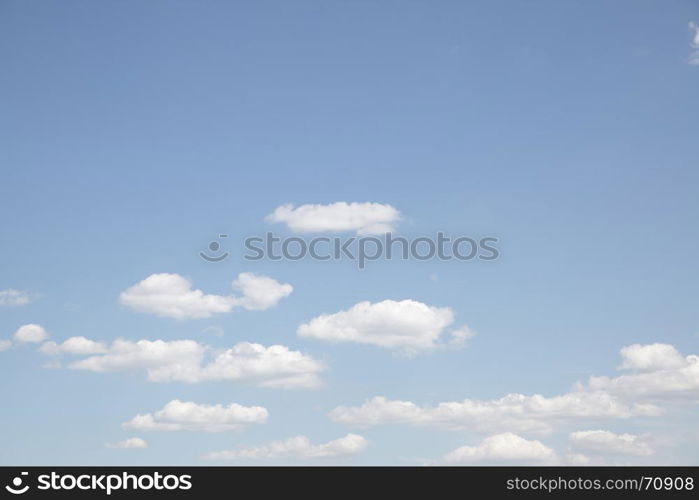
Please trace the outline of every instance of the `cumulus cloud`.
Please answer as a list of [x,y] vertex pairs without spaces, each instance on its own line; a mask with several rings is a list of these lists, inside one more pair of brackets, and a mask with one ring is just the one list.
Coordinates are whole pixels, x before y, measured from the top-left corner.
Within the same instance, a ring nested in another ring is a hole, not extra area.
[[538,441],[525,439],[516,434],[510,432],[506,432],[485,438],[478,446],[463,446],[452,451],[442,458],[441,463],[446,464],[451,464],[507,462],[519,464],[537,462],[556,462],[556,453],[550,448]]
[[459,429],[473,429],[484,434],[508,429],[524,432],[547,433],[553,431],[556,424],[582,420],[611,419],[623,419],[635,416],[655,416],[661,411],[652,405],[626,404],[606,392],[599,392],[574,392],[552,397],[537,395],[510,394],[502,398],[493,400],[482,400],[466,399],[460,402],[444,402],[434,406],[420,406],[410,401],[389,400],[384,397],[374,397],[358,407],[339,406],[330,412],[331,419],[337,422],[358,427],[366,427],[389,424],[402,424]]
[[[386,300],[376,303],[365,301],[356,304],[349,309],[332,314],[323,314],[298,327],[297,333],[300,337],[335,342],[354,342],[374,345],[394,350],[406,355],[412,355],[438,347],[443,333],[454,320],[454,313],[450,308],[430,306],[414,300]],[[456,343],[461,343],[472,334],[467,328],[458,330],[452,334]]]
[[140,449],[148,447],[148,443],[144,440],[140,438],[136,437],[132,437],[122,441],[114,443],[106,443],[105,447],[113,449]]
[[655,343],[647,345],[634,345],[625,347],[621,350],[622,360],[621,368],[631,372],[617,377],[597,376],[590,377],[588,384],[588,390],[604,390],[628,399],[632,398],[653,400],[666,399],[684,400],[694,402],[699,401],[699,356],[695,355],[682,356],[672,345]]
[[129,421],[123,424],[123,428],[147,431],[193,431],[216,432],[235,430],[254,424],[260,424],[266,422],[269,412],[263,407],[256,406],[248,407],[233,403],[226,406],[219,404],[213,405],[199,404],[174,400],[168,403],[160,410],[154,413],[139,414]]
[[647,456],[653,455],[654,451],[650,444],[644,441],[644,438],[636,435],[628,434],[616,434],[612,432],[604,430],[591,430],[587,431],[578,431],[570,434],[570,440],[576,448],[589,453],[613,454]]
[[674,346],[667,344],[654,343],[646,345],[636,344],[629,346],[623,347],[620,352],[622,359],[622,364],[620,368],[624,370],[641,371],[652,371],[682,368],[685,363],[685,359],[677,350]]
[[133,341],[117,339],[108,347],[106,352],[81,359],[67,365],[72,369],[96,372],[146,371],[148,380],[154,382],[173,382],[200,383],[206,381],[225,381],[245,383],[263,387],[284,388],[313,388],[322,385],[318,374],[327,368],[323,363],[309,356],[281,345],[264,346],[260,344],[241,342],[226,350],[216,350],[192,340],[156,341],[145,340]]
[[177,274],[162,273],[151,275],[145,279],[121,293],[120,302],[124,305],[139,312],[149,313],[177,319],[206,318],[214,314],[230,312],[234,305],[231,297],[206,294],[200,290],[192,288],[191,281]]
[[22,343],[40,343],[47,339],[49,335],[43,327],[37,324],[28,324],[20,327],[14,334],[14,341]]
[[354,231],[361,235],[376,234],[391,232],[401,217],[400,212],[390,205],[377,203],[338,202],[327,205],[309,204],[296,207],[292,204],[288,204],[277,207],[265,220],[270,223],[285,223],[292,231],[300,233],[344,232]]
[[177,274],[162,273],[151,275],[140,282],[130,287],[120,294],[120,303],[138,312],[149,313],[164,317],[171,317],[179,320],[197,318],[208,318],[215,314],[227,313],[237,306],[252,310],[262,310],[276,305],[278,301],[290,294],[292,290],[291,285],[280,283],[271,278],[250,273],[241,273],[233,283],[233,287],[244,292],[242,296],[207,294],[198,289],[194,289],[190,280]]
[[71,355],[86,355],[104,353],[108,352],[108,348],[105,344],[91,340],[81,336],[72,337],[59,344],[53,341],[45,342],[39,349],[42,353],[50,355],[68,354]]
[[23,306],[28,304],[32,301],[32,297],[28,292],[12,289],[5,290],[0,290],[0,307],[16,307]]
[[277,441],[257,447],[247,449],[218,451],[207,454],[204,458],[208,460],[225,460],[229,461],[240,460],[262,460],[283,458],[302,459],[324,459],[344,457],[358,454],[364,451],[368,445],[368,441],[362,436],[350,433],[343,437],[320,445],[313,445],[306,436],[296,436],[283,441]]
[[233,283],[233,287],[242,293],[242,297],[236,298],[234,303],[248,310],[265,310],[274,306],[282,299],[290,295],[294,289],[289,283],[280,283],[272,278],[251,273],[240,273],[237,278]]
[[[692,32],[692,40],[689,45],[695,49],[699,49],[699,25],[693,22],[689,22],[689,27]],[[690,55],[687,62],[691,65],[699,65],[699,50],[694,50]]]
[[9,340],[0,339],[0,352],[10,349],[12,345],[12,342]]
[[201,380],[224,380],[250,382],[263,387],[280,388],[312,388],[320,386],[321,382],[318,373],[326,369],[325,364],[313,358],[298,351],[292,351],[288,347],[280,345],[273,345],[269,347],[254,343],[242,342],[237,344],[232,348],[218,353],[213,360],[201,369]]

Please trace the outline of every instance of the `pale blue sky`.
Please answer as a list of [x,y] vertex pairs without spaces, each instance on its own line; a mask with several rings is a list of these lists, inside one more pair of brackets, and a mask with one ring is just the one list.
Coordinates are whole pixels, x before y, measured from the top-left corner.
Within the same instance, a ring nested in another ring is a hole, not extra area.
[[[558,395],[592,375],[618,376],[619,349],[630,344],[667,343],[685,355],[699,353],[699,234],[699,67],[689,65],[692,21],[699,22],[699,4],[693,1],[293,1],[233,2],[72,0],[63,2],[0,1],[0,289],[25,290],[36,297],[28,306],[0,308],[0,339],[9,339],[21,324],[41,323],[57,342],[76,335],[110,343],[113,339],[193,339],[221,349],[242,341],[285,345],[327,362],[323,388],[312,390],[267,389],[223,382],[158,384],[146,382],[143,373],[95,373],[41,368],[48,359],[32,345],[19,345],[0,353],[0,383],[4,402],[0,417],[0,464],[204,464],[200,457],[209,451],[255,446],[301,434],[320,444],[356,431],[371,442],[364,453],[337,462],[355,464],[406,464],[435,459],[462,445],[476,445],[488,434],[398,425],[353,429],[327,416],[337,405],[358,406],[375,395],[429,405],[472,398],[488,400],[510,393]],[[332,203],[338,201],[376,202],[394,205],[404,217],[396,234],[414,236],[438,232],[499,236],[501,257],[497,262],[377,262],[362,272],[348,262],[245,262],[241,257],[241,238],[271,229],[263,218],[281,204]],[[463,349],[429,353],[407,359],[372,345],[330,344],[296,337],[296,327],[316,316],[386,299],[408,299],[454,309],[457,324],[467,324],[479,334]],[[229,294],[231,280],[247,270],[293,284],[294,292],[274,308],[180,321],[135,312],[119,304],[119,293],[154,273],[178,273],[208,293]],[[131,432],[119,426],[138,413],[155,412],[171,400],[266,406],[269,422],[237,432]],[[697,430],[675,422],[696,422],[699,387],[688,400],[657,419],[569,423],[547,436],[521,434],[566,454],[569,432],[593,429],[676,437],[686,444],[656,449],[654,463],[697,463]],[[219,233],[227,233],[233,256],[219,264],[204,263],[197,254]],[[136,435],[148,440],[148,449],[114,450],[103,446]],[[203,331],[210,325],[224,329],[222,338]]]

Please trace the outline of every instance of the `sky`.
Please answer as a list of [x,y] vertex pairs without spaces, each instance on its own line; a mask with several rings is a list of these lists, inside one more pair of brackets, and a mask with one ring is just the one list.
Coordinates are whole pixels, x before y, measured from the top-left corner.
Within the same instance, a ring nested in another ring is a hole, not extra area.
[[[693,1],[327,1],[196,2],[179,0],[33,2],[0,0],[0,391],[0,465],[458,464],[697,464],[699,380],[699,236],[696,222],[699,216],[699,4]],[[280,237],[355,237],[386,233],[411,239],[437,235],[497,238],[497,260],[380,259],[361,269],[352,260],[247,260],[243,240],[271,231]],[[200,253],[229,256],[219,262],[207,262]]]

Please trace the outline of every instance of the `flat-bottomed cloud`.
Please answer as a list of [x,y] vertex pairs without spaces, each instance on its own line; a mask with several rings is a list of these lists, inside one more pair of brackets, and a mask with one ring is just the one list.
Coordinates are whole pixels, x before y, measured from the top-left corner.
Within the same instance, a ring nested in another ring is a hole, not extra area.
[[[109,372],[145,371],[150,382],[171,382],[200,383],[207,381],[228,381],[274,388],[315,388],[321,385],[319,374],[327,368],[325,364],[305,354],[282,345],[265,346],[248,342],[239,342],[229,349],[217,350],[193,340],[155,341],[145,340],[133,341],[117,339],[103,352],[74,361],[67,366],[71,369],[102,373]],[[61,354],[63,345],[43,349],[45,354]]]
[[168,403],[160,410],[154,413],[140,414],[123,424],[123,428],[145,431],[190,431],[219,432],[235,430],[254,424],[261,424],[266,422],[269,414],[266,408],[258,406],[248,407],[236,403],[232,403],[225,406],[220,404],[211,405],[173,400]]
[[364,451],[368,445],[368,441],[362,436],[350,433],[343,437],[320,445],[313,445],[306,436],[298,436],[282,441],[277,441],[257,447],[237,450],[227,450],[208,453],[204,458],[210,460],[234,461],[239,460],[264,460],[288,458],[293,459],[324,459],[344,457],[358,454]]
[[240,273],[233,283],[234,288],[242,292],[242,296],[207,294],[198,289],[194,289],[190,280],[177,274],[162,273],[150,275],[140,282],[130,287],[120,294],[120,303],[138,312],[154,314],[163,317],[168,317],[180,320],[210,317],[215,314],[228,313],[236,307],[242,307],[249,310],[264,310],[274,306],[283,298],[287,297],[294,290],[291,285],[278,282],[272,278],[251,273]]
[[555,462],[557,458],[555,451],[536,440],[528,440],[516,434],[509,432],[489,436],[476,446],[463,446],[448,453],[442,458],[441,463],[449,465],[482,463],[486,464],[502,462],[519,464],[528,463]]
[[284,223],[293,231],[299,233],[335,233],[353,231],[360,235],[379,234],[391,232],[401,217],[400,212],[390,205],[370,202],[361,203],[336,202],[328,205],[314,204],[308,204],[295,207],[291,204],[279,206],[271,214],[266,217],[266,221],[272,223]]
[[[409,356],[438,348],[446,328],[454,322],[454,314],[451,308],[430,306],[414,300],[385,300],[377,303],[365,301],[356,304],[349,309],[332,314],[323,314],[298,327],[297,332],[299,337],[334,342],[351,342],[369,344],[390,349]],[[459,344],[472,335],[470,330],[462,328],[452,333],[452,343]]]
[[16,330],[13,337],[16,342],[23,343],[40,343],[47,339],[49,336],[48,332],[40,325],[36,324],[26,324]]

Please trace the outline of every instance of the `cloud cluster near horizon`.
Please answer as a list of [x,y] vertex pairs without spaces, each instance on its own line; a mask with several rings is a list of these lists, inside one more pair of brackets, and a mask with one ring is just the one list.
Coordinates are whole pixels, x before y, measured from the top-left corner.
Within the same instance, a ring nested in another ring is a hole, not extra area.
[[339,423],[362,428],[382,425],[397,424],[454,429],[472,429],[485,434],[510,431],[544,434],[552,433],[561,424],[569,425],[583,422],[640,417],[656,417],[663,414],[667,405],[659,406],[658,403],[696,403],[699,398],[699,357],[695,355],[682,356],[672,345],[656,343],[645,345],[634,344],[621,349],[622,362],[621,369],[630,372],[614,377],[590,377],[587,384],[578,383],[572,392],[557,396],[510,394],[498,399],[490,400],[466,399],[462,401],[445,402],[432,406],[421,406],[411,401],[391,400],[381,396],[373,397],[359,406],[339,406],[329,413],[330,418]]

